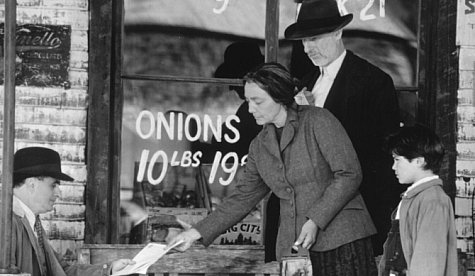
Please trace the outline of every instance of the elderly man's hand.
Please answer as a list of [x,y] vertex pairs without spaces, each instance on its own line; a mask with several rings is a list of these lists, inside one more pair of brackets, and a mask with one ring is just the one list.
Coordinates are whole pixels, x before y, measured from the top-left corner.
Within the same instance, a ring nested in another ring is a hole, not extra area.
[[114,274],[119,271],[126,267],[128,265],[132,265],[136,262],[130,259],[120,259],[113,262],[112,261],[111,268],[111,274]]
[[175,248],[180,251],[184,251],[188,249],[195,241],[201,238],[201,234],[195,229],[191,228],[187,230],[180,233],[168,241],[168,245],[170,246],[176,244],[180,244]]

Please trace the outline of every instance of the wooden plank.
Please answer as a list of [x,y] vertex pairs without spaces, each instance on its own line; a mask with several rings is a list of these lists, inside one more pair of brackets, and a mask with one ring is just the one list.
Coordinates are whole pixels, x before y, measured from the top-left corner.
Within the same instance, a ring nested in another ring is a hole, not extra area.
[[459,89],[471,89],[475,91],[475,70],[460,70],[459,73]]
[[113,116],[111,120],[112,125],[111,132],[111,144],[109,157],[111,164],[111,181],[109,185],[111,192],[109,200],[109,204],[112,210],[110,220],[111,220],[110,239],[110,243],[119,243],[120,207],[121,152],[122,117],[123,107],[123,91],[121,75],[122,73],[122,41],[124,14],[124,1],[112,1],[112,20],[111,33],[112,39],[110,48],[112,60],[111,65],[111,78],[113,86],[111,89],[111,112]]
[[87,69],[88,67],[88,51],[76,50],[71,50],[70,53],[70,68],[79,69]]
[[72,30],[71,33],[71,51],[77,50],[82,51],[88,51],[88,32],[85,30]]
[[10,262],[12,231],[11,225],[12,223],[12,207],[13,185],[13,163],[14,147],[15,125],[15,67],[16,49],[15,45],[16,25],[16,0],[7,0],[4,5],[5,9],[5,20],[3,49],[4,63],[4,96],[3,119],[3,148],[2,179],[0,221],[0,249],[0,267],[1,273],[10,273]]
[[51,245],[54,250],[62,256],[64,256],[69,259],[76,261],[77,261],[78,257],[78,249],[82,249],[83,241],[81,240],[65,240],[49,239]]
[[49,239],[68,240],[84,240],[84,225],[85,225],[84,221],[73,221],[51,220],[46,220],[42,223],[44,227]]
[[41,8],[41,9],[26,7],[22,7],[18,9],[18,24],[40,24],[63,25],[70,25],[72,30],[88,30],[89,24],[89,13],[85,10],[74,10],[51,8]]
[[444,0],[435,0],[433,1],[421,1],[421,11],[419,51],[420,55],[419,82],[420,89],[419,96],[419,106],[416,120],[434,129],[446,146],[447,152],[446,159],[439,173],[444,182],[444,188],[451,198],[455,197],[456,158],[457,124],[456,119],[457,91],[459,78],[458,73],[458,67],[457,50],[455,42],[457,6],[456,1]]
[[[213,245],[207,248],[197,245],[184,252],[173,252],[165,256],[150,267],[148,273],[183,273],[190,274],[195,273],[218,274],[242,273],[251,274],[278,274],[280,268],[278,262],[264,263],[264,251],[262,246],[227,246]],[[89,249],[90,255],[90,260],[92,264],[104,263],[119,258],[132,258],[144,245],[84,245],[83,248]]]
[[59,188],[61,192],[61,196],[56,202],[56,204],[67,203],[72,204],[70,203],[77,204],[84,204],[84,202],[85,186],[79,185],[70,185],[63,183],[59,186]]
[[88,0],[42,0],[43,6],[48,7],[54,7],[64,9],[78,9],[87,10],[88,6]]
[[[475,46],[474,48],[470,47],[461,47],[459,53],[459,69],[462,70],[475,70]],[[475,29],[474,32],[475,34]]]
[[60,204],[55,204],[54,206],[54,210],[45,214],[41,216],[42,219],[49,220],[60,220],[73,221],[84,220],[85,212],[85,205]]

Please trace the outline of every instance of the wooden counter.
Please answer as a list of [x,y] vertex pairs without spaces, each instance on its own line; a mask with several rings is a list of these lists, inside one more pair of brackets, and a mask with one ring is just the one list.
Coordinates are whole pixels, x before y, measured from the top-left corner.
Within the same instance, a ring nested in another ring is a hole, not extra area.
[[[264,250],[263,246],[231,245],[212,245],[207,248],[198,245],[192,247],[185,252],[178,252],[174,251],[169,253],[149,268],[148,273],[153,273],[157,275],[168,273],[175,275],[180,274],[228,274],[232,273],[261,275],[268,274],[272,276],[276,276],[280,274],[280,266],[278,262],[264,263]],[[79,263],[88,264],[94,264],[105,263],[122,258],[128,258],[132,259],[145,245],[137,245],[119,244],[117,245],[84,245],[79,254],[78,259]]]

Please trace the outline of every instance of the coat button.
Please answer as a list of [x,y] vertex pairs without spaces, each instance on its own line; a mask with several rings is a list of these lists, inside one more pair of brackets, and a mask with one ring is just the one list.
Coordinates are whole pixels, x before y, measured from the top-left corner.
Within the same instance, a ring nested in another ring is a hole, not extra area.
[[292,189],[288,187],[285,189],[288,193],[292,193]]

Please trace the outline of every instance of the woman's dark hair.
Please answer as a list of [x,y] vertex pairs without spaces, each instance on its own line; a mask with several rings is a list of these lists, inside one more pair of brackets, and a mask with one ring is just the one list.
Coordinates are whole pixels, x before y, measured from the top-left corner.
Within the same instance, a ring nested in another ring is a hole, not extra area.
[[282,64],[272,62],[262,64],[256,67],[244,76],[245,83],[254,83],[267,92],[272,97],[275,102],[282,104],[287,107],[290,107],[294,102],[294,97],[297,93],[298,81],[292,77],[287,69]]
[[430,170],[434,173],[438,173],[445,153],[445,149],[438,136],[430,129],[421,125],[414,125],[416,126],[403,127],[398,132],[387,137],[386,142],[386,147],[389,152],[405,158],[410,161],[419,157],[424,157],[426,163],[424,167],[425,170]]

